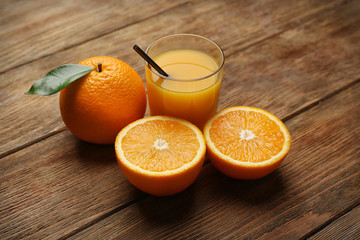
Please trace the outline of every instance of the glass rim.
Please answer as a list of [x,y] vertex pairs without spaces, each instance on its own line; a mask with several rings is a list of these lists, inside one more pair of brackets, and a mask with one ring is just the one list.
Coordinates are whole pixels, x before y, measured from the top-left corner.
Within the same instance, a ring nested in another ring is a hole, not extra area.
[[188,79],[180,79],[174,78],[160,74],[156,70],[151,67],[147,61],[145,61],[145,65],[150,69],[150,71],[162,78],[165,79],[173,81],[177,81],[186,82],[184,81],[190,82],[203,80],[208,78],[211,77],[216,74],[221,70],[223,66],[225,61],[225,57],[223,51],[219,45],[214,41],[206,37],[194,34],[190,34],[185,33],[181,34],[177,34],[167,35],[156,40],[151,43],[147,48],[145,52],[147,54],[152,46],[158,42],[166,38],[180,36],[189,36],[194,37],[201,38],[210,42],[218,49],[221,54],[222,60],[221,58],[221,63],[217,69],[210,74],[200,78]]

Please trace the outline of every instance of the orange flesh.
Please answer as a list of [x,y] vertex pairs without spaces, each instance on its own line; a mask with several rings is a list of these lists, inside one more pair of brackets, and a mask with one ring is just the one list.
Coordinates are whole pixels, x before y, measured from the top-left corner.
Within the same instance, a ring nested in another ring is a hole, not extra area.
[[219,151],[225,155],[239,161],[248,162],[260,162],[265,161],[276,155],[282,150],[285,138],[278,125],[263,113],[238,110],[226,113],[213,121],[209,132],[211,140]]
[[156,172],[163,172],[163,171],[176,169],[193,160],[196,155],[200,145],[196,135],[192,129],[178,122],[167,120],[153,120],[155,121],[144,122],[143,124],[136,126],[129,130],[122,140],[121,142],[123,151],[126,158],[129,162],[145,170]]

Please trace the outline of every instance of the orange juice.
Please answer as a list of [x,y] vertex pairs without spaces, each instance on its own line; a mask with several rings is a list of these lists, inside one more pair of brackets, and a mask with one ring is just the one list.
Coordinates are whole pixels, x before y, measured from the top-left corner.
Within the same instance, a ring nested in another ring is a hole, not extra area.
[[153,58],[154,60],[169,76],[168,78],[159,76],[150,70],[148,66],[146,68],[146,77],[150,111],[151,115],[165,115],[172,116],[188,120],[202,129],[207,120],[216,113],[219,94],[222,76],[222,71],[217,71],[219,66],[213,58],[207,54],[201,51],[186,49],[178,49],[164,52]]

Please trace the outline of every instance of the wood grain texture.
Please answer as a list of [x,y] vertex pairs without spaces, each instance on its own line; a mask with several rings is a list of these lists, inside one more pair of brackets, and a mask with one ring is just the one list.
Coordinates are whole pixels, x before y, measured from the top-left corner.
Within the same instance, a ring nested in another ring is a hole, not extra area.
[[[275,109],[274,113],[281,116],[294,110],[305,106],[314,99],[318,100],[331,91],[338,89],[360,78],[360,50],[355,44],[360,41],[360,18],[357,14],[360,10],[360,3],[355,1],[350,4],[336,8],[308,21],[300,26],[292,28],[266,41],[259,43],[229,57],[226,63],[225,78],[222,87],[223,94],[220,99],[220,106],[224,107],[240,105],[256,106],[270,110]],[[345,73],[350,75],[340,76]]]
[[[276,51],[283,51],[283,48],[264,51],[267,49],[250,48],[246,56],[241,52],[237,52],[239,44],[244,47],[248,46],[247,41],[254,43],[267,37],[276,35],[297,24],[302,28],[300,20],[316,16],[314,9],[324,14],[330,9],[349,5],[339,1],[322,2],[314,1],[295,1],[290,3],[286,1],[278,1],[273,5],[267,2],[211,1],[201,1],[182,5],[163,14],[146,20],[147,21],[132,25],[102,37],[38,60],[0,75],[0,100],[3,113],[0,128],[0,139],[3,144],[0,147],[0,154],[7,155],[11,149],[21,148],[31,142],[41,139],[48,134],[64,127],[59,113],[57,95],[47,97],[23,95],[35,80],[41,77],[52,68],[65,63],[75,63],[92,56],[105,55],[116,57],[124,60],[134,68],[144,80],[143,62],[132,49],[134,42],[145,47],[153,40],[167,34],[182,32],[192,32],[207,36],[217,41],[221,46],[225,46],[225,54],[230,56],[226,61],[223,94],[220,101],[220,108],[233,104],[248,105],[255,103],[262,98],[277,79],[286,80],[294,75],[290,70],[282,74],[283,65],[279,62],[267,75],[261,74],[260,68],[274,60],[268,56]],[[326,75],[335,76],[331,80],[334,85],[344,85],[355,78],[353,65],[357,65],[358,61],[352,51],[359,49],[355,41],[358,36],[358,28],[352,25],[359,22],[359,17],[347,18],[339,24],[335,24],[338,19],[336,15],[329,17],[332,22],[332,28],[320,28],[323,34],[322,39],[326,41],[326,34],[337,29],[348,28],[348,34],[339,36],[339,42],[329,40],[337,49],[342,45],[341,41],[352,41],[347,45],[343,47],[344,54],[337,57],[332,64],[339,65],[337,73],[324,71]],[[292,112],[313,97],[303,92],[297,91],[303,97],[289,104]],[[298,88],[300,84],[310,89],[317,89],[319,85],[315,82],[310,82],[304,85],[301,70],[297,74],[297,80],[292,87]],[[252,23],[260,20],[264,10],[272,6],[274,16],[281,15],[283,16],[254,24]],[[279,109],[278,104],[268,108],[273,102],[257,104],[270,110]],[[230,19],[223,19],[230,24],[225,24],[212,16],[223,16],[225,11]],[[329,46],[319,44],[319,53]],[[289,52],[301,46],[287,46]],[[268,83],[264,83],[269,76],[275,76]],[[296,62],[295,56],[286,58]],[[345,61],[344,57],[350,57],[350,61]],[[285,112],[288,110],[281,110],[277,113]],[[238,98],[232,94],[240,94]],[[278,46],[269,45],[265,48]],[[281,103],[286,104],[283,98]],[[313,34],[316,28],[312,28]],[[304,44],[295,42],[292,44]],[[241,66],[246,65],[246,69]]]
[[[109,6],[102,8],[108,16],[98,16],[103,22],[84,32],[85,36],[70,34],[73,30],[89,27],[89,18],[75,25],[77,16],[58,7],[58,16],[55,10],[33,19],[38,10],[51,8],[63,3],[35,1],[6,1],[0,2],[0,33],[7,33],[10,41],[14,43],[27,34],[19,49],[9,46],[8,55],[0,55],[2,61],[8,57],[13,66],[0,75],[0,239],[113,238],[163,238],[178,239],[201,238],[295,239],[307,237],[319,229],[333,231],[329,227],[344,213],[359,205],[360,150],[356,140],[360,138],[359,120],[360,78],[360,28],[360,1],[264,1],[204,1],[176,2],[161,14],[156,14],[160,8],[141,16],[144,11],[135,12],[129,1],[124,10],[129,16],[117,18],[119,9],[114,10],[117,16],[112,15]],[[235,105],[249,105],[263,108],[285,119],[293,139],[293,145],[285,162],[277,171],[263,179],[252,181],[236,181],[223,176],[208,161],[196,182],[189,189],[173,197],[155,198],[142,193],[129,184],[117,166],[113,146],[100,146],[82,142],[65,129],[59,114],[57,97],[23,96],[32,83],[54,67],[66,63],[75,63],[92,56],[107,55],[125,60],[144,78],[143,62],[132,49],[134,42],[144,47],[157,37],[180,32],[192,32],[212,38],[223,47],[227,58],[219,109]],[[102,33],[101,26],[110,22],[118,23],[125,18],[126,24],[108,28]],[[48,52],[34,43],[38,40],[49,47]],[[79,8],[79,17],[87,15],[87,9]],[[22,54],[30,45],[33,56]],[[66,2],[64,9],[81,4]],[[53,24],[70,28],[50,29]],[[0,48],[5,50],[7,42],[1,40]],[[350,227],[345,221],[342,230]],[[66,39],[59,35],[62,30]]]
[[131,0],[121,1],[112,0],[104,2],[100,2],[95,0],[71,1],[64,0],[58,1],[48,1],[38,0],[36,1],[11,1],[5,2],[1,1],[0,6],[0,43],[1,58],[0,65],[0,72],[4,72],[9,69],[33,61],[42,57],[51,55],[57,52],[83,43],[123,28],[127,26],[164,12],[179,5],[188,2],[184,0],[166,1],[162,0],[152,1]]
[[353,88],[345,91],[290,120],[286,124],[290,131],[293,140],[290,152],[283,165],[273,173],[263,179],[252,181],[241,181],[229,179],[214,169],[213,165],[209,164],[205,166],[195,184],[184,192],[174,196],[165,198],[149,197],[137,202],[75,235],[69,239],[90,238],[95,234],[104,238],[169,239],[301,239],[314,229],[329,221],[345,210],[360,203],[359,197],[360,167],[358,163],[360,155],[360,145],[353,141],[360,138],[360,114],[357,110],[360,106],[357,100],[360,96],[360,83]]
[[360,239],[360,207],[358,206],[338,219],[337,219],[320,231],[315,234],[308,239],[310,240],[333,239]]
[[117,164],[113,145],[104,146],[85,143],[75,138],[69,131],[65,131],[4,158],[0,159],[1,172],[0,177],[0,239],[8,237],[19,239],[29,238],[34,239],[42,239],[46,237],[55,239],[84,226],[95,219],[106,214],[115,208],[119,208],[145,195],[133,188],[122,174]]

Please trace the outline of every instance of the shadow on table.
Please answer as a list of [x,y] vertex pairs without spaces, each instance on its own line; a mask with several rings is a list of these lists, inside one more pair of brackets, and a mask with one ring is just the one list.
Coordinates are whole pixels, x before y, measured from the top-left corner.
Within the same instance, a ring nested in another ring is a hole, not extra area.
[[281,172],[279,169],[265,177],[257,180],[240,180],[232,179],[224,175],[220,172],[216,170],[212,164],[207,164],[194,184],[184,191],[175,195],[167,197],[156,197],[148,195],[142,200],[135,203],[140,212],[149,224],[155,227],[170,225],[175,223],[180,227],[187,224],[187,221],[195,216],[200,217],[204,214],[210,214],[209,209],[216,211],[217,208],[222,208],[225,203],[236,208],[242,208],[248,206],[256,206],[264,204],[269,207],[277,204],[279,199],[284,198],[286,187]]
[[116,158],[114,146],[113,144],[103,145],[99,144],[95,144],[86,142],[79,139],[76,139],[76,143],[77,153],[79,157],[84,163],[94,165],[103,165],[112,164],[116,162]]
[[144,218],[149,220],[149,223],[157,226],[160,225],[174,224],[175,223],[180,224],[185,221],[192,214],[194,206],[193,204],[194,202],[195,186],[193,186],[197,184],[196,182],[188,188],[182,192],[171,196],[162,197],[158,197],[149,195],[143,200],[136,203],[139,210],[144,217]]
[[246,202],[253,205],[260,204],[264,202],[268,203],[272,201],[276,201],[285,196],[286,188],[286,183],[281,173],[281,169],[277,169],[272,173],[260,179],[254,180],[241,180],[233,179],[224,175],[220,172],[215,169],[213,165],[208,168],[213,168],[215,172],[212,175],[213,178],[218,179],[212,187],[212,194],[226,198],[235,198],[241,202]]
[[138,190],[130,191],[124,194],[131,194],[127,197],[133,200],[124,213],[129,220],[134,226],[129,229],[127,234],[137,236],[144,236],[150,232],[154,236],[161,238],[166,238],[172,236],[182,236],[183,229],[189,229],[194,233],[201,232],[205,221],[213,222],[222,221],[231,221],[235,220],[244,224],[257,216],[274,209],[278,204],[286,198],[287,194],[286,182],[280,169],[261,179],[255,180],[237,180],[227,177],[215,169],[211,163],[207,162],[196,181],[188,188],[182,192],[172,196],[162,197],[158,197],[146,194]]

